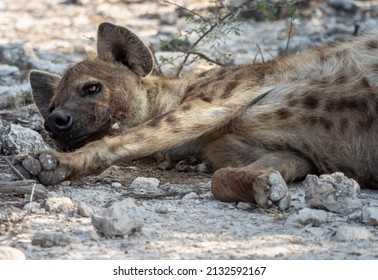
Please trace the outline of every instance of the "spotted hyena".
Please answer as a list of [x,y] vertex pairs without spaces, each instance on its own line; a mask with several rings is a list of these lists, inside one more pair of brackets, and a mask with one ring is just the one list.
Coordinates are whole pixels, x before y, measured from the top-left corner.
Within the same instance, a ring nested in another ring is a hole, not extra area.
[[[290,202],[285,182],[289,182],[302,178],[310,173],[327,173],[340,171],[355,179],[365,186],[378,186],[378,37],[374,35],[352,37],[342,42],[330,44],[273,60],[269,62],[217,68],[195,75],[178,79],[148,76],[153,67],[153,59],[150,51],[137,36],[125,28],[104,22],[98,28],[97,57],[88,58],[68,69],[62,77],[45,72],[33,71],[30,76],[34,99],[45,121],[45,127],[51,137],[62,152],[44,151],[57,159],[58,164],[54,170],[43,170],[37,175],[43,184],[54,184],[64,180],[76,180],[88,175],[98,174],[121,160],[129,160],[175,149],[196,154],[211,162],[217,169],[212,178],[212,194],[222,201],[238,201],[253,202],[265,207],[275,204],[285,209]],[[36,158],[42,154],[35,153]]]

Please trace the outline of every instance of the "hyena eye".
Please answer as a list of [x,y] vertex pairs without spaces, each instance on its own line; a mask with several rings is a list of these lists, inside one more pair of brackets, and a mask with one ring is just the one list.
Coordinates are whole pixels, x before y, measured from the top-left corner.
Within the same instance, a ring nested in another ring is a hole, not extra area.
[[96,84],[90,83],[92,84],[86,84],[83,88],[83,93],[86,95],[92,95],[98,93],[101,89],[101,85],[98,83],[94,83]]

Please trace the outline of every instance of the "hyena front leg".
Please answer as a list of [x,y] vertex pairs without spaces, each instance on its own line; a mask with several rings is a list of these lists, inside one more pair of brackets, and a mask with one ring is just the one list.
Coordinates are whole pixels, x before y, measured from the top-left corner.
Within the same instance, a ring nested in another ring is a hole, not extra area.
[[290,206],[290,197],[286,183],[303,177],[309,173],[315,172],[315,166],[307,159],[290,152],[272,152],[264,155],[253,163],[243,167],[228,167],[217,170],[214,174],[212,180],[212,192],[215,198],[227,202],[249,202],[256,203],[264,208],[271,207],[274,203],[279,209],[284,210]]
[[[215,101],[211,103],[197,99],[192,101],[183,103],[175,109],[169,112],[154,118],[144,123],[129,130],[125,133],[114,137],[106,137],[102,139],[91,143],[76,151],[69,153],[60,153],[53,151],[44,151],[43,154],[48,154],[57,160],[58,164],[53,168],[49,168],[49,170],[43,170],[36,175],[43,184],[56,184],[64,180],[76,180],[89,175],[95,175],[100,173],[120,160],[129,160],[150,155],[160,151],[165,151],[174,148],[191,141],[222,126],[239,115],[244,106],[252,106],[254,99],[259,100],[261,95],[268,91],[270,88],[260,88],[260,91],[246,92],[236,95],[224,100]],[[38,159],[41,153],[41,151],[33,156]]]

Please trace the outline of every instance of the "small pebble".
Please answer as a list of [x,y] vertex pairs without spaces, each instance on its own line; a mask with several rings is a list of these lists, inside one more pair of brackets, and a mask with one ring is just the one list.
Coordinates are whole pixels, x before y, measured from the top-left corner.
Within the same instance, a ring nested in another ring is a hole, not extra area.
[[252,206],[248,203],[243,202],[239,202],[238,204],[237,202],[237,208],[244,210],[248,210],[252,209]]
[[53,212],[57,213],[62,212],[68,212],[73,210],[73,204],[71,199],[67,197],[49,197],[48,199],[47,197],[45,204],[45,208],[47,212]]
[[26,203],[23,208],[24,211],[27,211],[33,213],[44,213],[45,211],[45,209],[42,209],[42,207],[40,203],[34,201],[30,203]]
[[363,208],[362,213],[362,222],[369,225],[376,226],[378,225],[378,208],[370,207],[366,207],[368,208]]
[[160,183],[160,181],[159,180],[155,178],[141,177],[137,177],[130,185],[131,188],[140,189],[138,188],[149,189],[153,189],[158,187]]
[[112,182],[111,187],[113,188],[117,188],[115,189],[120,188],[122,187],[122,184],[118,182]]
[[93,209],[87,205],[83,202],[79,201],[77,204],[77,212],[83,217],[91,217],[94,213]]
[[197,199],[199,198],[198,194],[195,193],[195,192],[191,192],[187,194],[183,197],[182,196],[182,200],[192,200]]

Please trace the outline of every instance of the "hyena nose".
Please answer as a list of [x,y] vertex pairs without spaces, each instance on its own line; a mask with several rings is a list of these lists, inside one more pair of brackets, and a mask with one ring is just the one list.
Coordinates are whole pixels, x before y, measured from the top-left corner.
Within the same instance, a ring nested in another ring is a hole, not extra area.
[[45,120],[45,124],[44,125],[46,130],[50,135],[51,138],[56,138],[59,134],[61,132],[68,130],[72,127],[72,119],[71,115],[66,113],[62,111],[54,111],[54,112],[50,114],[48,118]]

